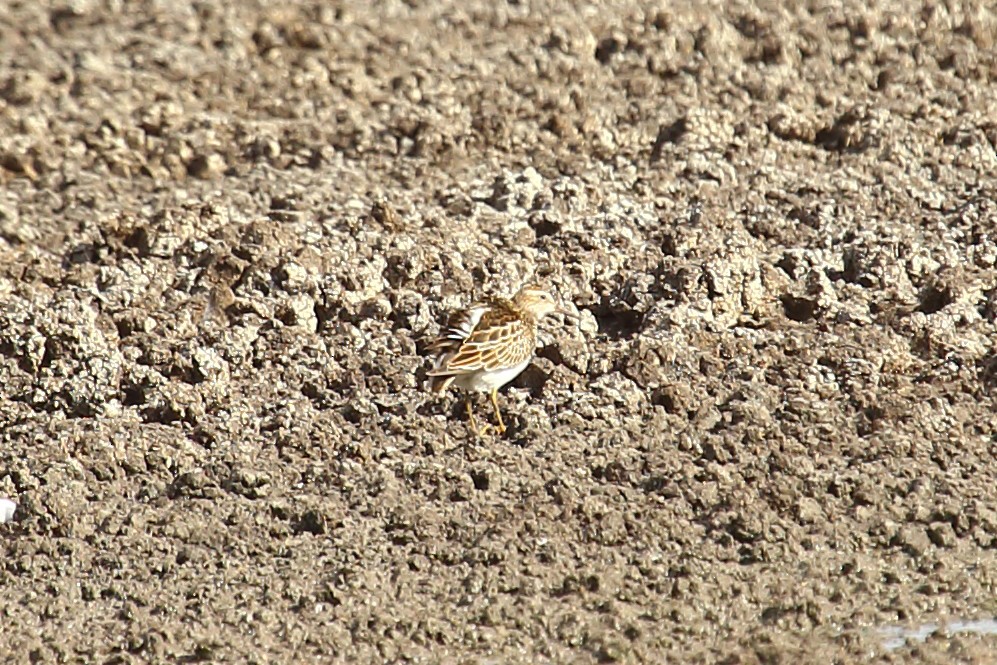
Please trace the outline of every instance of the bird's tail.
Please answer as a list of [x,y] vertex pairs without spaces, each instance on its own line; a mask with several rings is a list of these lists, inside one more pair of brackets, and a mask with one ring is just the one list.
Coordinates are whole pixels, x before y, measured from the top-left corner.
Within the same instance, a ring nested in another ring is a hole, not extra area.
[[426,386],[431,392],[442,393],[446,391],[455,379],[456,375],[447,371],[447,365],[450,360],[460,348],[461,341],[448,336],[440,336],[426,346],[426,352],[435,354],[433,367],[428,373],[428,380]]
[[456,377],[453,375],[429,375],[427,383],[427,387],[430,391],[438,394],[446,391],[452,383]]

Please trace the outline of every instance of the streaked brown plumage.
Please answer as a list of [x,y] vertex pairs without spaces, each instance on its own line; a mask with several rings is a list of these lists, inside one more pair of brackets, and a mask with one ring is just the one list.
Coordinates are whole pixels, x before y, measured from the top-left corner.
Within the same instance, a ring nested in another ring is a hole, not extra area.
[[[506,430],[497,403],[497,390],[513,379],[526,368],[535,351],[538,320],[556,309],[553,297],[535,285],[527,285],[511,300],[495,298],[476,303],[452,314],[443,333],[427,346],[427,351],[435,355],[435,366],[429,373],[429,389],[442,394],[452,385],[474,392],[490,392],[498,423],[497,429],[501,434]],[[470,421],[475,430],[482,433],[475,425],[469,397],[467,407]]]

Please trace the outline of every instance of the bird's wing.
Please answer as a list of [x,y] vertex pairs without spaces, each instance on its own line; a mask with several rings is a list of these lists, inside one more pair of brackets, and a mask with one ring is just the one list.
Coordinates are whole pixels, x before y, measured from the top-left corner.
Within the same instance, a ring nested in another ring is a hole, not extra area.
[[513,366],[521,362],[531,343],[529,326],[516,313],[509,304],[502,301],[494,301],[456,314],[448,325],[448,330],[429,347],[441,352],[437,366],[429,372],[428,376],[444,376]]
[[426,346],[426,350],[432,352],[444,352],[457,350],[467,338],[471,336],[482,317],[491,307],[486,303],[477,303],[465,309],[455,311],[449,318],[444,332]]

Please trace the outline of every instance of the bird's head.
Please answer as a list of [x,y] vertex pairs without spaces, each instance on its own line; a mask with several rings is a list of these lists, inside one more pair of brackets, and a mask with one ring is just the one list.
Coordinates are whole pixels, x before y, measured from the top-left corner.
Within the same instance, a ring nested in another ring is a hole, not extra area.
[[527,312],[536,319],[539,319],[546,315],[559,309],[554,297],[548,292],[536,284],[528,284],[519,291],[514,298],[514,302],[517,307]]

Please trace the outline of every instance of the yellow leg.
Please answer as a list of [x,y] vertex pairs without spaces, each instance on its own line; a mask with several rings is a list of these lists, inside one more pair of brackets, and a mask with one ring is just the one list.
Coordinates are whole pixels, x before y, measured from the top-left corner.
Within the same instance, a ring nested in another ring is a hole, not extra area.
[[497,387],[491,391],[491,399],[495,412],[498,423],[498,432],[503,435],[506,430],[501,414],[498,403],[497,398]]
[[466,407],[470,424],[476,435],[480,437],[488,433],[490,425],[486,424],[483,428],[479,428],[473,413],[471,397],[469,396],[466,401]]
[[466,408],[470,424],[473,430],[479,434],[476,422],[474,416],[470,396],[466,400]]

